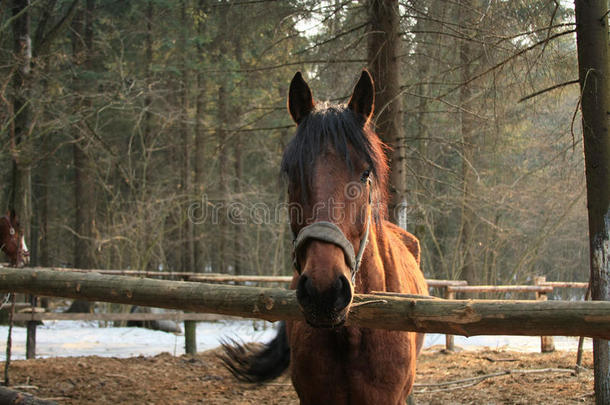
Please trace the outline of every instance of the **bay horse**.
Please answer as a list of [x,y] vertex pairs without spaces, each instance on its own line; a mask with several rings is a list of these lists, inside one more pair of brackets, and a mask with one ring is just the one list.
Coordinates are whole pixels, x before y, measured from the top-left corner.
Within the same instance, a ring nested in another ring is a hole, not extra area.
[[364,69],[347,105],[316,104],[309,87],[299,71],[294,77],[289,88],[288,109],[297,126],[296,134],[284,152],[281,169],[288,181],[288,195],[291,206],[297,203],[300,210],[290,210],[290,224],[294,239],[294,272],[291,288],[296,290],[297,300],[305,320],[282,323],[277,335],[271,342],[261,348],[225,343],[223,359],[230,371],[239,379],[252,382],[261,382],[277,377],[290,365],[292,382],[302,404],[404,404],[414,382],[417,356],[423,340],[423,334],[345,326],[354,293],[382,291],[428,295],[426,282],[419,266],[420,257],[419,242],[414,236],[385,219],[387,214],[386,189],[389,168],[385,153],[386,147],[373,131],[371,119],[374,111],[374,84],[369,72]]
[[12,266],[22,267],[29,262],[29,252],[25,243],[25,239],[21,228],[19,220],[14,210],[12,210],[0,218],[0,248],[5,253],[9,260],[9,264]]

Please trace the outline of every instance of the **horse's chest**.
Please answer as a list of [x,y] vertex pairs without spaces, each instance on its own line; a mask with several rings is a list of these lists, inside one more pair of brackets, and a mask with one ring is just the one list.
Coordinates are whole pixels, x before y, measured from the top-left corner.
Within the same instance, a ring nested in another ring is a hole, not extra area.
[[[291,339],[292,365],[292,376],[295,387],[299,393],[313,398],[324,399],[323,403],[392,403],[393,401],[371,402],[364,399],[370,396],[379,399],[379,394],[391,398],[400,397],[404,390],[406,382],[415,363],[410,335],[406,333],[353,328],[346,328],[325,331],[311,330],[304,326],[307,330]],[[330,390],[328,382],[334,382]]]

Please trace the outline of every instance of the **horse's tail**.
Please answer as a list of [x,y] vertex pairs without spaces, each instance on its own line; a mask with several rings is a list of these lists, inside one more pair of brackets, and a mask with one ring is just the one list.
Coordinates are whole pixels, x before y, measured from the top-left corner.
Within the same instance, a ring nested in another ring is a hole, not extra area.
[[222,343],[224,354],[220,355],[221,360],[231,373],[238,379],[245,382],[258,383],[265,382],[277,378],[288,368],[290,360],[290,351],[286,329],[286,323],[282,320],[277,335],[270,342],[261,347],[245,344],[239,344],[235,341]]

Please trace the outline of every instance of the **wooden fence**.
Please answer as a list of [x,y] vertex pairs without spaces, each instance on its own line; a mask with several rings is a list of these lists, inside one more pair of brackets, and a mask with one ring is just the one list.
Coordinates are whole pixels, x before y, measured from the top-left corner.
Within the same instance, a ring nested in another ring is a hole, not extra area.
[[[425,297],[381,293],[377,294],[356,294],[347,324],[378,328],[464,335],[565,335],[610,338],[610,302],[529,301],[429,299]],[[167,281],[101,274],[97,272],[79,272],[42,269],[8,269],[0,269],[0,292],[19,292],[47,296],[52,296],[159,307],[271,320],[287,319],[294,320],[302,319],[293,291],[276,288],[266,288],[177,281]],[[105,316],[108,320],[153,318],[164,319],[199,320],[197,314],[92,314]],[[470,292],[464,282],[447,280],[430,280],[431,285],[446,289],[446,295],[457,292]],[[17,319],[39,320],[75,314],[44,314],[33,312]],[[539,293],[550,292],[554,286],[523,286],[528,290]],[[488,286],[487,289],[513,291],[515,286]],[[192,276],[183,272],[180,277]]]

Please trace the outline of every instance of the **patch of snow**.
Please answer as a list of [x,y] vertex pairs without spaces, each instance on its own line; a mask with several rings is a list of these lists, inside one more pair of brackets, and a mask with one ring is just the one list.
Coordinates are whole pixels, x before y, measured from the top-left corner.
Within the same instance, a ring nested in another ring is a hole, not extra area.
[[[458,336],[454,336],[454,345],[465,350],[479,350],[484,348],[494,350],[508,350],[522,352],[540,352],[540,337],[530,336],[506,336],[483,335],[470,337]],[[579,337],[572,337],[556,336],[553,339],[556,350],[567,351],[577,351]],[[426,334],[424,348],[436,345],[445,345],[445,335],[441,334]],[[592,339],[585,338],[583,348],[588,351],[592,351]]]
[[[184,354],[184,336],[141,328],[123,327],[98,327],[97,322],[69,321],[45,321],[45,325],[37,328],[36,358],[98,355],[108,357],[153,356],[163,352],[179,355]],[[197,326],[197,351],[205,351],[219,346],[222,339],[232,339],[245,342],[257,341],[264,342],[271,340],[275,334],[272,324],[264,321],[242,320],[238,321],[200,322]],[[14,327],[12,335],[12,359],[25,359],[26,327]],[[6,340],[9,326],[0,326],[0,362],[6,359]]]
[[[45,325],[37,327],[37,358],[99,355],[106,357],[119,357],[152,356],[165,352],[175,355],[184,355],[184,336],[141,328],[129,328],[99,327],[98,322],[68,321],[45,321]],[[198,322],[197,327],[197,351],[205,351],[219,346],[222,340],[233,339],[243,342],[268,342],[275,336],[276,330],[272,323],[259,320],[233,320],[216,322]],[[528,352],[538,352],[540,348],[540,338],[525,336],[477,336],[468,338],[455,335],[455,345],[465,350],[476,350],[484,348]],[[11,359],[25,359],[26,329],[22,327],[13,327]],[[554,343],[558,350],[573,351],[577,350],[578,338],[564,337],[554,337]],[[0,361],[4,361],[6,356],[6,340],[8,332],[8,326],[0,326]],[[427,334],[424,346],[445,345],[445,334]],[[585,350],[592,350],[591,339],[585,339]]]

